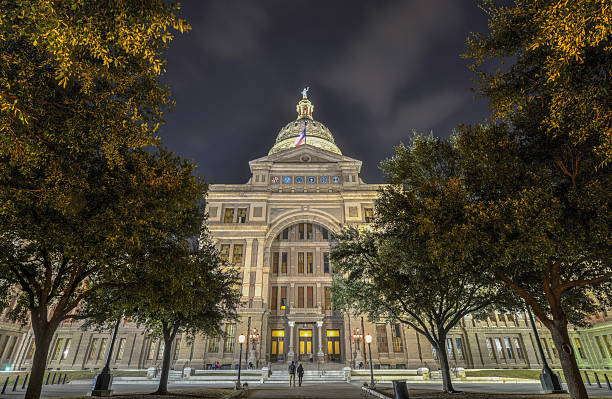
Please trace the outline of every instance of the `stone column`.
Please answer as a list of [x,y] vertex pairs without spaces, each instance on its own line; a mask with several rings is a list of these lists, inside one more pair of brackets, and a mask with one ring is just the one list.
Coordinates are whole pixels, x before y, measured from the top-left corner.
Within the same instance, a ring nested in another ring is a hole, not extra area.
[[322,332],[323,321],[317,321],[318,335],[319,349],[317,355],[319,359],[318,358],[319,361],[323,361],[324,354],[323,351]]
[[288,322],[289,328],[290,341],[289,344],[289,350],[288,355],[287,353],[288,359],[286,360],[290,361],[294,360],[294,330],[295,322],[291,321]]

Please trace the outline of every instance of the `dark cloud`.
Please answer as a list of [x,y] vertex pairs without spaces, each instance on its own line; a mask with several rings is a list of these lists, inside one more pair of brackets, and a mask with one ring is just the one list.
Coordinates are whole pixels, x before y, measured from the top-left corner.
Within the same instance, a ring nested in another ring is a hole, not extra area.
[[198,163],[198,174],[213,183],[244,183],[248,177],[248,161],[266,155],[280,128],[295,117],[295,108],[302,86],[311,85],[309,95],[315,106],[315,118],[328,126],[344,154],[364,161],[362,175],[369,183],[383,180],[377,166],[380,160],[390,155],[394,145],[407,140],[413,129],[446,137],[458,123],[472,123],[480,121],[488,114],[484,100],[475,100],[470,92],[472,74],[459,56],[465,49],[465,39],[470,31],[486,30],[486,16],[478,9],[476,1],[438,0],[383,1],[363,0],[312,0],[308,2],[266,1],[183,1],[183,16],[191,23],[193,30],[185,35],[178,35],[167,54],[168,62],[164,81],[171,87],[177,106],[166,118],[167,124],[161,129],[161,136],[170,149]]

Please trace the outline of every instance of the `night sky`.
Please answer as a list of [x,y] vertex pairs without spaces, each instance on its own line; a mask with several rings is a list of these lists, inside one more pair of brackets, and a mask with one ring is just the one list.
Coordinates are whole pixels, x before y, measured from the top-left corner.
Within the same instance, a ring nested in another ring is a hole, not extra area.
[[393,154],[393,146],[408,139],[412,130],[447,137],[458,123],[478,123],[488,116],[486,99],[476,98],[471,91],[473,74],[467,67],[468,61],[461,58],[468,33],[476,31],[485,32],[487,19],[477,0],[333,1],[253,1],[221,0],[217,1],[183,0],[181,14],[193,26],[190,32],[176,36],[167,55],[168,63],[164,82],[170,86],[176,105],[174,111],[166,115],[161,135],[167,148],[198,163],[198,174],[210,183],[245,183],[249,176],[248,161],[266,155],[281,128],[296,117],[295,108],[304,86],[310,86],[309,97],[315,107],[314,118],[329,127],[343,154],[363,161],[362,177],[366,183],[378,183],[384,180],[377,163]]

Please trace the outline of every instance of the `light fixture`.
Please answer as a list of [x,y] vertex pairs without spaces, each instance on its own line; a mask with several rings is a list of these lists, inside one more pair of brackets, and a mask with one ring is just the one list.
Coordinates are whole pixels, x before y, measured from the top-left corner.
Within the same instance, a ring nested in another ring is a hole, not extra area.
[[238,340],[240,344],[243,344],[245,341],[245,337],[246,339],[245,335],[241,334],[240,336],[239,334]]
[[370,344],[372,341],[372,336],[369,334],[368,333],[365,337],[366,343]]

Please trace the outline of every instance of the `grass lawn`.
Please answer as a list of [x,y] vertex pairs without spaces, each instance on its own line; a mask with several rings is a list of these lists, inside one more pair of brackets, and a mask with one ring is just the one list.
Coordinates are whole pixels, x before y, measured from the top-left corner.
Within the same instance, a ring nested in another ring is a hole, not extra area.
[[[44,373],[43,385],[46,380],[48,374],[52,374],[49,378],[49,384],[51,384],[54,374],[57,373],[56,378],[56,385],[58,382],[58,378],[63,379],[64,374],[66,374],[66,383],[67,383],[73,380],[92,379],[101,372],[99,370],[95,371],[84,370],[60,371],[51,370]],[[19,376],[18,386],[20,387],[27,372],[25,370],[20,372],[0,372],[0,391],[8,376],[9,379],[8,386],[12,388],[12,384],[14,383],[16,376]],[[146,376],[146,370],[140,371],[132,371],[112,370],[112,374],[117,377],[124,376]]]
[[[415,390],[409,389],[409,397],[412,399],[506,399],[510,398],[515,399],[569,399],[569,394],[520,394],[498,393],[461,392],[449,394],[438,391],[424,390]],[[390,397],[394,397],[394,392],[392,388],[384,388],[376,390]],[[609,399],[609,397],[599,396],[590,396],[591,399]]]

